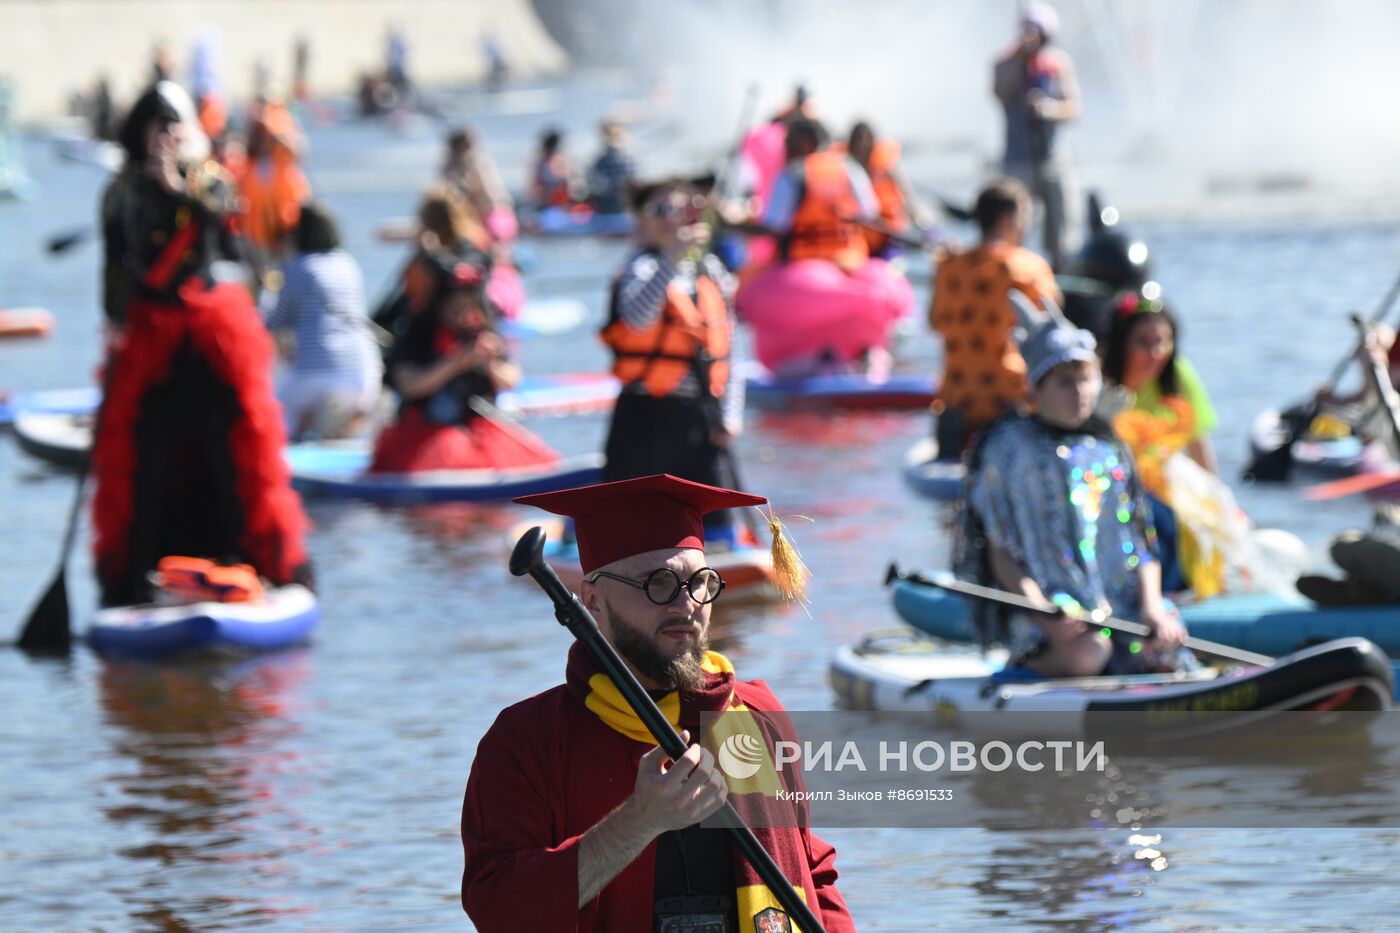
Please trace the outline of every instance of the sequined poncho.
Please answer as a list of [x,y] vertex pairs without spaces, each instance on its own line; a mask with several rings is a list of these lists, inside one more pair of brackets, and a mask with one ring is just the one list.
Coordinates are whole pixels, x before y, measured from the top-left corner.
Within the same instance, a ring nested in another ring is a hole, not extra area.
[[[1076,431],[1061,431],[1032,418],[1012,415],[994,424],[973,454],[955,537],[954,571],[960,578],[997,586],[989,568],[988,545],[1003,549],[1056,603],[1072,602],[1091,609],[1106,602],[1117,616],[1136,617],[1140,607],[1139,567],[1155,559],[1155,536],[1130,452],[1103,422],[1094,419]],[[984,641],[1005,640],[1005,617],[993,606],[985,603],[971,606],[974,625]]]

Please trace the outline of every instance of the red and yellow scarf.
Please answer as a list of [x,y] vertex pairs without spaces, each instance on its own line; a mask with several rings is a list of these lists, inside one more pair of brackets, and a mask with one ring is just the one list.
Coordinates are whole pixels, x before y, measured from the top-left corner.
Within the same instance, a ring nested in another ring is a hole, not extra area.
[[[756,717],[736,696],[736,677],[731,662],[718,652],[707,652],[702,662],[706,682],[696,691],[671,691],[656,703],[672,727],[688,730],[715,754],[726,740],[742,732],[759,740],[746,745],[767,750],[757,773],[740,781],[722,770],[729,785],[730,800],[741,814],[772,810],[775,792],[787,786],[772,764],[770,734],[775,728],[783,730],[781,714],[775,727],[769,716]],[[566,671],[567,686],[606,726],[635,741],[650,746],[656,742],[619,691],[580,643],[570,649]],[[733,852],[739,933],[769,933],[800,929],[789,922],[779,902],[736,848]],[[806,854],[803,832],[795,827],[807,822],[792,820],[782,827],[753,826],[754,833],[805,902],[808,898],[803,883]],[[701,734],[702,713],[747,713],[743,716],[723,716],[708,734]]]

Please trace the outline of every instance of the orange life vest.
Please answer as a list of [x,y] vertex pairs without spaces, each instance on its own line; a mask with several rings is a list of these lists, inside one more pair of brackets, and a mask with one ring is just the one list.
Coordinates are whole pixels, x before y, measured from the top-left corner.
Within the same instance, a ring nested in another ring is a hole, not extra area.
[[719,286],[708,277],[700,276],[696,280],[697,299],[693,301],[683,289],[673,283],[667,287],[665,308],[649,327],[642,329],[630,327],[616,317],[601,331],[600,337],[614,352],[613,375],[625,385],[641,382],[652,397],[664,397],[676,389],[688,373],[703,369],[702,352],[708,359],[708,392],[717,399],[723,392],[728,380],[730,340],[730,326],[726,304]]
[[859,215],[861,208],[850,179],[845,154],[839,151],[825,151],[809,155],[804,162],[804,196],[793,217],[791,229],[786,241],[786,258],[793,261],[805,259],[826,259],[842,265],[858,265],[868,258],[869,250],[860,228],[848,220]]
[[[880,210],[880,219],[887,228],[898,233],[906,230],[909,221],[903,193],[894,175],[900,153],[899,143],[892,139],[878,139],[874,145],[867,170]],[[886,245],[887,236],[877,231],[866,228],[862,231],[872,252],[877,252]]]
[[295,228],[300,218],[301,205],[310,197],[309,187],[290,150],[278,145],[270,157],[270,169],[264,178],[257,160],[248,160],[239,179],[239,188],[244,204],[242,231],[249,242],[264,247],[272,247]]
[[214,602],[248,602],[263,599],[264,589],[254,569],[246,564],[223,566],[206,559],[182,556],[166,556],[159,561],[157,567],[157,582],[162,589],[184,600]]

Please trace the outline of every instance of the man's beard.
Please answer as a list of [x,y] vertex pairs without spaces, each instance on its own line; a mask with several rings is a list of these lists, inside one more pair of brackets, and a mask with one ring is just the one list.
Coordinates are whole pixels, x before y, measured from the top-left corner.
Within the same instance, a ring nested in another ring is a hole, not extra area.
[[613,626],[613,644],[621,656],[630,663],[639,674],[656,683],[661,690],[696,690],[703,686],[705,677],[701,662],[709,646],[707,631],[701,631],[694,645],[676,657],[668,657],[657,648],[653,640],[629,625],[618,624]]

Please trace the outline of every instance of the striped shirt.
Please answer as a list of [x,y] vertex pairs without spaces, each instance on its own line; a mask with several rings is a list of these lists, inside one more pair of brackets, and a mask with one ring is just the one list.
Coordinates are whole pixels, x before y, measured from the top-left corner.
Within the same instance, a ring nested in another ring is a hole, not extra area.
[[380,365],[379,349],[373,338],[365,312],[362,274],[354,258],[344,250],[338,248],[327,252],[299,254],[283,267],[284,284],[278,293],[264,295],[265,324],[270,331],[292,331],[295,336],[294,370],[303,373],[354,373],[366,371]]
[[[666,292],[669,284],[677,284],[693,299],[697,298],[696,278],[701,272],[718,284],[729,308],[731,335],[735,326],[732,300],[735,289],[734,279],[714,255],[705,254],[700,263],[684,259],[677,262],[659,251],[643,250],[629,260],[617,282],[614,303],[617,318],[630,329],[645,330],[656,322],[666,304]],[[731,338],[731,356],[728,379],[720,401],[722,420],[731,433],[737,433],[742,425],[745,396],[743,380],[735,378],[735,363]],[[690,371],[671,394],[678,397],[699,398],[701,389],[694,373]],[[625,387],[623,391],[646,392],[639,382]]]

